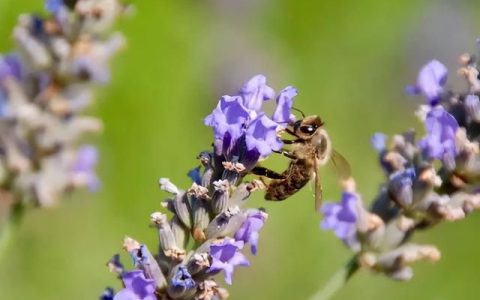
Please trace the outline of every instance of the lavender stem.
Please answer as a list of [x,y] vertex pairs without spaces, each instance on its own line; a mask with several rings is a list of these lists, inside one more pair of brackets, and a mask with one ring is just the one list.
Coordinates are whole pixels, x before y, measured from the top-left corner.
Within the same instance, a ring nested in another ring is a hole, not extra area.
[[357,261],[357,257],[355,255],[347,264],[338,270],[333,275],[309,300],[326,300],[330,299],[347,284],[348,280],[354,275],[359,268]]

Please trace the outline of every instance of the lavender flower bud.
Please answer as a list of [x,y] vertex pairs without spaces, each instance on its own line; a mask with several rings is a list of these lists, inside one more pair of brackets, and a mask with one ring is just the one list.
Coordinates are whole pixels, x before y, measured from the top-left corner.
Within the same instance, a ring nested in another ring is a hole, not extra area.
[[195,294],[197,286],[196,282],[193,280],[192,276],[188,271],[186,267],[182,265],[178,265],[172,269],[171,274],[170,283],[168,287],[167,292],[170,297],[174,299],[189,299]]
[[214,190],[214,192],[212,198],[212,208],[214,213],[217,214],[222,212],[226,209],[228,208],[229,200],[229,191],[230,185],[228,180],[219,180],[213,182]]
[[189,229],[193,228],[192,227],[191,215],[190,210],[190,205],[188,201],[188,197],[186,193],[180,193],[182,194],[177,194],[173,200],[173,205],[176,214],[183,224]]
[[180,194],[180,192],[176,186],[167,178],[160,178],[159,181],[160,189],[165,191],[174,195],[176,195]]
[[175,238],[175,242],[177,246],[183,249],[185,248],[188,243],[189,239],[189,231],[183,224],[179,219],[177,216],[173,216],[171,221],[170,223],[172,232]]
[[467,96],[464,101],[465,109],[467,113],[467,114],[472,120],[476,122],[480,122],[480,101],[478,96],[474,95],[467,95]]
[[213,219],[205,230],[205,234],[207,239],[212,239],[225,236],[232,234],[238,230],[238,229],[245,220],[245,216],[243,215],[238,207],[233,207],[227,209],[223,212],[218,215]]
[[166,215],[158,212],[151,214],[151,219],[152,223],[156,225],[158,230],[158,234],[161,248],[166,257],[170,258],[176,261],[182,261],[185,255],[185,251],[180,249],[177,245],[174,234],[170,225],[167,220]]
[[413,168],[408,169],[403,171],[398,171],[394,173],[390,176],[389,189],[390,194],[394,200],[402,207],[407,207],[411,205],[413,200],[413,193],[412,188],[413,184],[413,180],[415,177],[415,172]]
[[218,285],[214,280],[205,280],[199,284],[199,291],[197,295],[196,294],[196,299],[203,300],[223,300],[228,298],[229,294],[227,290],[220,287]]
[[207,189],[201,186],[194,184],[190,190],[186,193],[189,195],[190,201],[192,205],[193,219],[193,227],[192,232],[193,238],[197,241],[205,241],[205,235],[203,231],[208,225],[210,221],[209,212],[209,206],[207,200],[209,197]]
[[143,270],[146,277],[154,280],[156,285],[157,289],[163,289],[167,284],[165,277],[162,272],[158,264],[155,259],[149,251],[145,245],[141,245],[136,241],[128,237],[126,237],[124,241],[124,249],[129,252],[131,256],[135,263],[135,266]]
[[195,255],[194,253],[188,262],[187,261],[187,266],[188,272],[194,276],[199,273],[203,273],[204,272],[210,267],[210,263],[208,254],[206,253],[195,253]]

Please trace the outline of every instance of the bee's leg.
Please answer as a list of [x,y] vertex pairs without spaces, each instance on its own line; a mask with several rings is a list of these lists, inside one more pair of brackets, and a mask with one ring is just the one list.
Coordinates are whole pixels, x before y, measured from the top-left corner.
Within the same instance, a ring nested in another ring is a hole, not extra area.
[[292,159],[296,160],[297,158],[296,156],[289,152],[284,150],[280,151],[277,151],[273,150],[273,152],[284,155],[285,156],[291,159]]
[[282,142],[285,144],[289,145],[291,144],[302,143],[304,142],[300,139],[290,140],[282,139]]
[[264,167],[256,166],[250,172],[256,175],[267,177],[271,179],[284,179],[284,176],[274,171]]
[[295,132],[290,129],[290,128],[286,128],[283,130],[289,134],[298,138],[298,137],[295,133]]

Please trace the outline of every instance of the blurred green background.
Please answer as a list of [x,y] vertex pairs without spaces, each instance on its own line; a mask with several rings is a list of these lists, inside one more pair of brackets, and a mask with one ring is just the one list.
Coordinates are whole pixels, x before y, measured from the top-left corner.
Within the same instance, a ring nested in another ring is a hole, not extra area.
[[[190,184],[185,172],[197,164],[195,154],[211,145],[211,130],[202,125],[202,118],[211,111],[220,95],[234,92],[252,75],[263,72],[277,91],[289,84],[300,90],[296,106],[311,114],[319,114],[324,118],[336,148],[350,161],[361,192],[367,201],[374,196],[382,177],[368,139],[376,131],[394,134],[413,126],[421,128],[411,112],[422,99],[408,97],[403,93],[404,85],[414,82],[418,68],[432,58],[438,58],[450,68],[454,78],[457,56],[465,51],[476,51],[474,43],[479,31],[480,5],[472,1],[378,1],[220,0],[215,1],[171,0],[145,0],[135,2],[137,14],[132,18],[122,21],[119,27],[127,35],[128,47],[114,62],[112,84],[100,89],[95,113],[105,121],[104,135],[87,139],[99,145],[101,153],[99,172],[104,186],[99,194],[76,193],[56,208],[28,212],[0,267],[0,299],[96,299],[107,285],[120,289],[120,284],[104,265],[112,254],[121,251],[123,236],[128,235],[144,242],[155,250],[157,243],[156,231],[148,228],[149,213],[160,209],[160,202],[166,195],[158,189],[157,181],[160,176],[168,177],[182,188]],[[258,193],[249,205],[267,207],[270,217],[261,235],[258,256],[251,257],[252,267],[236,269],[230,299],[307,299],[349,258],[349,253],[331,233],[319,232],[319,216],[314,214],[311,192],[305,189],[290,200],[280,203],[266,203]],[[478,299],[479,235],[480,217],[476,214],[459,223],[443,225],[430,232],[417,235],[414,241],[435,244],[442,250],[442,260],[435,265],[420,263],[415,266],[415,277],[408,283],[394,282],[382,276],[364,272],[358,274],[334,299]],[[0,51],[5,52],[12,48],[10,33],[20,12],[42,12],[42,0],[0,0]],[[339,193],[335,178],[326,171],[324,189],[326,199],[338,199]],[[286,164],[283,160],[276,160],[274,168],[281,169]]]

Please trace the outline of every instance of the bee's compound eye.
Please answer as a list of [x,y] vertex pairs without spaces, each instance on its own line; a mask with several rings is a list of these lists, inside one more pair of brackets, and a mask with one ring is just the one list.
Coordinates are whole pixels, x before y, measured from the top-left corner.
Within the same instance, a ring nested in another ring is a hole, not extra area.
[[316,129],[316,127],[312,125],[303,125],[305,126],[301,126],[300,129],[301,132],[306,134],[313,133]]

